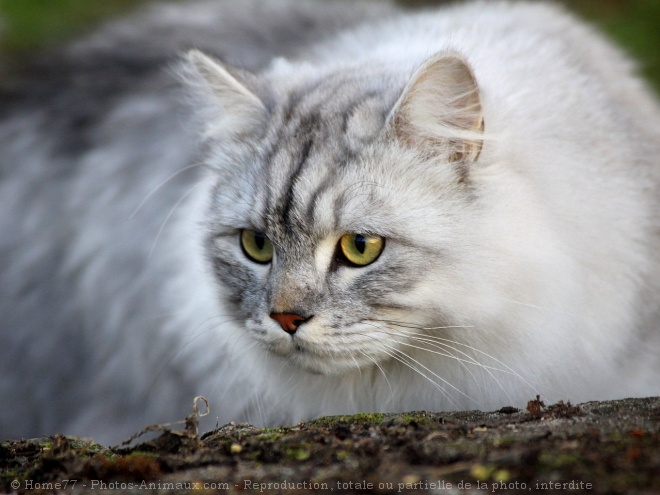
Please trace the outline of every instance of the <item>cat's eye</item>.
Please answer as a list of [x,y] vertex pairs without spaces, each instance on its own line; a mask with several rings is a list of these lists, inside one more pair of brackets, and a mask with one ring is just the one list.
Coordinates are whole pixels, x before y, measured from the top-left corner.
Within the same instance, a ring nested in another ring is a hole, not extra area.
[[253,230],[245,229],[241,231],[240,236],[241,246],[246,256],[254,262],[265,264],[270,262],[273,257],[273,246],[271,242],[265,234]]
[[379,236],[375,236],[360,234],[346,234],[341,237],[339,244],[342,256],[351,264],[357,266],[365,266],[374,262],[380,255],[384,247],[384,239]]

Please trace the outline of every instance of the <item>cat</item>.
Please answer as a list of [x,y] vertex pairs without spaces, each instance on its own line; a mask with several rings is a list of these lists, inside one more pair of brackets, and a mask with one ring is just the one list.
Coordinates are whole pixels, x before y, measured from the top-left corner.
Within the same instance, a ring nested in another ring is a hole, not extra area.
[[281,425],[328,415],[373,411],[491,409],[523,405],[534,396],[575,401],[660,394],[660,204],[660,108],[624,53],[557,5],[497,0],[408,13],[380,3],[294,2],[210,2],[158,5],[34,62],[24,78],[4,83],[1,116],[0,249],[0,437],[65,433],[116,443],[147,424],[183,418],[198,394],[210,400],[212,422],[247,421],[260,425]]

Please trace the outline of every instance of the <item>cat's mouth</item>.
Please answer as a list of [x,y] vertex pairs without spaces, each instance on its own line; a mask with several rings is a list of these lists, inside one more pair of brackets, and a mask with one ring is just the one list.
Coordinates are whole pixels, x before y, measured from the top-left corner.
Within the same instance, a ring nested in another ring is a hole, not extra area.
[[339,329],[327,325],[323,318],[319,316],[294,332],[286,332],[278,325],[265,325],[263,320],[247,320],[246,325],[252,336],[266,352],[283,360],[292,366],[311,373],[327,375],[340,375],[376,366],[390,359],[398,350],[401,338],[392,339],[384,325],[365,321],[350,324],[346,323]]
[[380,361],[379,356],[372,356],[372,359],[368,359],[366,350],[349,347],[332,349],[327,346],[319,347],[319,343],[307,341],[303,338],[295,335],[275,342],[268,342],[265,346],[268,352],[284,360],[289,364],[312,374],[331,375],[341,375],[352,372],[358,369],[369,367],[374,365],[375,360]]
[[312,346],[306,345],[298,339],[294,337],[285,345],[268,345],[267,350],[272,354],[283,359],[290,364],[313,374],[320,375],[336,374],[338,373],[332,364],[333,360],[328,355],[317,352]]
[[282,345],[269,345],[268,350],[276,355],[287,358],[297,355],[306,355],[312,357],[312,356],[321,359],[325,356],[315,351],[294,336],[292,336],[289,343]]

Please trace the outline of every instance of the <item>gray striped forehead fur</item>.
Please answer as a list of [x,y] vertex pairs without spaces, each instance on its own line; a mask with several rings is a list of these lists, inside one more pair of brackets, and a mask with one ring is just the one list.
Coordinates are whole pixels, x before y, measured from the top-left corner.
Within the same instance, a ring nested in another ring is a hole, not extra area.
[[[253,229],[267,231],[276,242],[292,236],[308,236],[321,232],[326,235],[341,226],[337,224],[342,199],[336,197],[331,211],[319,209],[326,195],[336,194],[339,182],[354,176],[355,169],[363,165],[365,151],[383,134],[385,121],[398,95],[397,90],[383,89],[382,78],[356,77],[340,73],[328,78],[310,81],[290,89],[271,108],[265,136],[250,140],[250,158],[248,162],[232,163],[223,176],[232,176],[232,182],[241,179],[241,183],[229,187],[251,188],[250,221]],[[217,200],[222,201],[227,189],[221,187]],[[319,223],[325,216],[324,228],[319,228]]]
[[[264,184],[270,185],[260,194],[262,208],[258,212],[267,222],[270,232],[276,240],[287,235],[308,235],[313,231],[328,234],[331,230],[340,228],[340,213],[346,199],[336,188],[350,170],[361,166],[362,152],[381,135],[387,116],[397,95],[383,90],[381,81],[340,73],[320,81],[314,81],[301,88],[294,88],[274,113],[269,125],[272,130],[264,144],[265,155],[260,172]],[[332,211],[321,211],[324,195],[335,195]],[[364,185],[356,184],[360,190]]]

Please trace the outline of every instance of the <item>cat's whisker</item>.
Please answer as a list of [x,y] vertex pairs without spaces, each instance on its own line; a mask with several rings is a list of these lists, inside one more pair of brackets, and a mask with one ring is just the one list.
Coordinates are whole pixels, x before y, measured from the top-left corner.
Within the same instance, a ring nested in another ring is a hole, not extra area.
[[474,401],[474,399],[470,397],[462,391],[442,377],[417,360],[413,358],[408,354],[392,346],[388,346],[388,345],[381,342],[382,345],[386,346],[395,351],[400,353],[413,362],[417,365],[421,367],[429,373],[448,386],[471,401]]
[[[224,325],[242,320],[239,318],[232,318],[219,322],[213,322],[219,318],[224,318],[224,316],[217,316],[208,319],[200,324],[197,329],[187,336],[180,346],[178,346],[175,352],[171,354],[165,362],[156,376],[155,381],[169,364],[188,347],[194,343],[194,341],[198,339],[217,328]],[[243,336],[242,334],[239,339]]]
[[[501,388],[501,384],[499,381],[491,371],[488,366],[486,366],[479,362],[471,356],[460,352],[450,346],[435,343],[424,340],[423,342],[432,346],[441,348],[450,355],[452,359],[456,360],[470,376],[475,384],[479,385],[479,381],[476,374],[469,365],[476,365],[480,370],[485,371]],[[451,352],[452,350],[464,355],[469,359],[466,359],[460,358]],[[412,337],[414,341],[416,339]]]
[[[504,369],[484,364],[477,361],[475,357],[447,343],[449,339],[442,339],[438,337],[431,336],[420,331],[431,328],[438,329],[445,329],[448,327],[426,327],[419,325],[399,325],[398,323],[393,326],[418,330],[418,332],[406,332],[402,333],[396,332],[378,325],[373,325],[388,336],[390,341],[400,345],[441,356],[457,361],[470,376],[475,383],[479,383],[479,380],[468,366],[476,366],[488,374],[491,378],[503,392],[509,401],[511,399],[499,379],[495,376],[493,372],[511,374],[519,378],[519,375],[510,369]],[[405,339],[411,339],[419,344],[427,344],[425,345],[418,345],[409,342],[393,339],[390,337],[399,337]],[[468,346],[472,352],[475,350]],[[458,355],[454,354],[455,351]]]
[[[189,335],[180,346],[178,346],[174,352],[164,359],[151,381],[151,385],[148,390],[153,390],[160,377],[170,366],[174,359],[178,356],[197,339],[201,337],[218,326],[217,322],[213,324],[213,320],[224,317],[222,316],[217,316],[208,319],[199,324],[198,328]],[[239,321],[239,319],[235,318],[221,322],[219,325],[222,325]]]
[[484,356],[490,359],[499,365],[500,365],[506,369],[503,372],[506,370],[525,384],[531,388],[534,393],[540,393],[535,386],[530,383],[519,373],[505,363],[491,355],[466,343],[459,342],[444,338],[436,336],[432,336],[433,339],[440,341],[449,343],[453,345],[464,347]]
[[[226,397],[230,396],[230,389],[226,388],[222,388],[222,384],[219,380],[217,381],[213,381],[213,384],[209,394],[211,396],[218,396],[216,403],[220,405],[220,412],[222,412],[222,405],[226,402]],[[244,350],[244,352],[254,348],[258,348],[259,346],[258,342],[257,342],[248,338],[248,342]],[[245,417],[249,416],[248,415],[247,407],[246,405]],[[225,423],[232,419],[228,418],[222,422]],[[221,391],[220,394],[216,394],[218,389]],[[252,366],[252,371],[254,371],[254,363]],[[237,339],[238,341],[242,336]]]
[[385,371],[384,370],[378,360],[363,351],[359,351],[363,356],[373,362],[383,376],[389,389],[392,396],[394,395],[393,389]]
[[264,424],[266,421],[266,415],[262,406],[262,400],[261,396],[259,394],[255,395],[255,400],[257,412],[259,419],[259,424]]
[[148,258],[151,258],[160,237],[167,223],[176,210],[183,201],[191,194],[202,185],[198,184],[189,189],[186,193],[181,196],[173,206],[168,213],[161,225],[159,229],[149,252]]
[[449,325],[447,326],[425,327],[419,327],[419,329],[426,330],[436,330],[453,329],[457,329],[474,328],[474,326],[472,325]]
[[477,361],[473,356],[470,356],[466,353],[444,343],[439,342],[418,337],[410,337],[416,340],[420,340],[428,343],[434,346],[440,346],[445,349],[448,348],[462,355],[466,356],[469,360],[465,360],[457,357],[453,357],[462,364],[464,368],[472,377],[475,383],[479,383],[476,377],[471,371],[465,363],[475,364],[489,375],[503,392],[509,401],[511,402],[511,398],[499,379],[493,374],[493,370],[501,373],[510,374],[517,377],[521,376],[515,373],[510,370],[508,370],[486,365]]
[[[283,392],[282,393],[283,397],[289,396],[291,397],[295,397],[294,392],[300,388],[304,388],[304,379],[300,373],[284,373],[284,370],[291,366],[291,365],[283,360],[281,364],[278,371],[278,383],[282,383],[281,384]],[[287,376],[288,374],[288,378],[284,381],[281,380],[282,376]]]
[[390,346],[381,342],[380,345],[384,350],[385,353],[395,360],[406,366],[429,382],[435,388],[447,399],[454,408],[458,408],[457,404],[453,400],[450,393],[437,382],[427,375],[416,366],[409,361],[414,361],[407,354],[392,346]]
[[537,309],[545,312],[549,312],[563,315],[572,317],[573,318],[578,318],[579,315],[572,313],[544,306],[528,303],[506,298],[499,296],[500,300],[515,304],[526,307]]
[[[412,359],[405,352],[393,346],[388,345],[382,342],[382,340],[372,336],[370,336],[374,341],[383,351],[389,358],[401,363],[417,373],[431,383],[436,388],[441,391],[444,396],[453,404],[454,404],[448,392],[438,383],[426,375],[417,367],[406,360]],[[378,330],[388,335],[388,331],[380,326],[372,323],[368,323]],[[387,380],[384,370],[380,369]],[[388,339],[396,343],[398,342]]]
[[[455,348],[425,339],[411,336],[410,338],[421,343],[426,343],[437,348],[443,349],[445,352],[438,351],[423,347],[417,346],[407,343],[402,342],[403,345],[406,345],[438,355],[451,358],[461,363],[475,365],[485,370],[501,372],[502,373],[513,374],[512,371],[499,368],[492,366],[485,365],[479,362],[473,357]],[[450,353],[447,349],[455,351],[460,354],[466,357],[462,358]]]
[[198,162],[182,168],[172,174],[165,179],[158,185],[151,190],[143,199],[129,216],[129,220],[132,220],[133,218],[156,192],[157,192],[171,180],[175,178],[181,174],[191,169],[205,166],[204,162]]
[[[233,345],[229,351],[229,354],[232,355],[235,353],[236,348],[241,340],[244,339],[248,338],[249,333],[245,332],[241,332],[239,336],[234,341]],[[255,345],[259,344],[255,341],[257,340],[252,339],[253,344],[251,345]]]
[[[380,328],[390,336],[396,336],[411,339],[419,343],[424,343],[443,351],[432,350],[426,347],[422,347],[406,342],[396,342],[400,344],[411,347],[438,355],[451,358],[459,362],[466,371],[473,379],[477,384],[478,381],[475,375],[468,367],[468,365],[475,365],[486,372],[503,392],[509,401],[512,401],[506,390],[500,381],[493,373],[494,371],[513,375],[520,379],[529,386],[532,386],[526,381],[516,372],[499,361],[494,360],[506,368],[504,369],[486,365],[477,361],[474,357],[452,346],[448,345],[449,342],[454,345],[461,344],[450,340],[428,335],[423,333],[398,333]],[[413,325],[404,327],[406,328],[422,329],[426,330],[431,327]],[[451,353],[448,349],[452,350],[465,357],[466,359],[461,358]],[[479,351],[471,346],[463,345],[472,351]],[[492,359],[494,357],[482,352],[481,353]]]
[[403,322],[394,320],[377,319],[379,320],[372,320],[406,328],[412,328],[422,330],[430,330],[451,329],[474,328],[474,325],[450,325],[429,327],[412,323]]
[[[415,333],[406,333],[400,334],[406,337],[412,337],[428,339],[438,342],[448,343],[468,348],[468,349],[482,354],[505,367],[512,373],[516,374],[516,372],[508,366],[494,357],[468,344],[441,337],[436,335],[431,335],[424,333],[419,332]],[[451,328],[469,328],[467,327],[444,326],[442,327],[425,327],[420,325],[410,324],[403,325],[397,322],[392,322],[385,320],[374,320],[377,321],[383,321],[398,327],[407,328],[418,330],[441,330]]]
[[[511,373],[511,370],[505,370],[489,366],[486,366],[480,363],[472,356],[466,353],[448,345],[447,342],[452,343],[447,339],[443,339],[439,337],[421,333],[408,333],[388,332],[389,335],[398,336],[415,340],[419,342],[427,343],[437,348],[450,349],[457,352],[468,359],[464,359],[451,355],[455,359],[465,362],[478,365],[478,366],[497,371]],[[424,329],[428,329],[428,327],[423,327]]]
[[[470,364],[475,365],[482,369],[484,369],[497,381],[490,371],[485,366],[473,359],[468,360],[460,358],[447,351],[443,352],[437,351],[424,347],[417,346],[406,342],[398,342],[402,345],[408,346],[419,349],[426,352],[449,358],[458,362],[472,378],[475,382],[478,382],[476,377],[466,364]],[[437,348],[441,346],[436,343],[430,343]],[[429,343],[428,341],[422,340],[418,340],[423,343]]]
[[360,376],[362,376],[362,368],[359,363],[356,359],[352,351],[352,350],[349,349],[349,353],[351,358],[355,364],[356,369],[357,369]]

